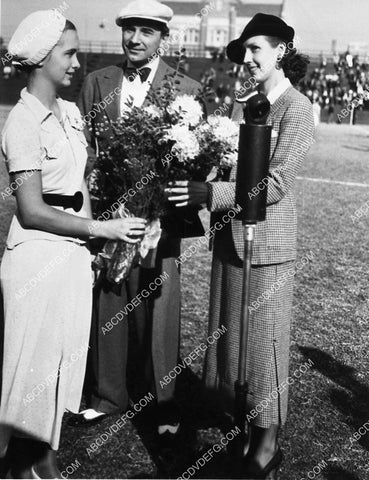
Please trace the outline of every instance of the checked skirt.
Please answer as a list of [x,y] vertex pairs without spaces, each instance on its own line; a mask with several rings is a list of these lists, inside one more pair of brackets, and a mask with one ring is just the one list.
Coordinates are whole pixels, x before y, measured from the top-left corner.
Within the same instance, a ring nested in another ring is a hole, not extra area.
[[[288,388],[281,389],[281,394],[276,395],[278,387],[287,380],[289,363],[290,326],[292,310],[293,278],[286,275],[281,287],[266,300],[261,297],[262,293],[268,291],[272,285],[294,265],[293,261],[271,265],[252,265],[250,296],[250,305],[259,298],[259,306],[251,310],[246,374],[249,390],[247,401],[250,411],[258,406],[259,414],[253,419],[253,424],[259,427],[267,428],[272,424],[284,424],[287,416]],[[209,346],[205,361],[204,376],[205,386],[211,398],[216,400],[223,410],[231,414],[234,412],[234,386],[238,372],[239,338],[243,271],[242,262],[233,255],[231,261],[229,255],[221,253],[220,249],[215,247],[212,266],[209,319],[209,335],[223,325],[228,329],[215,344]],[[222,248],[222,252],[230,250]]]

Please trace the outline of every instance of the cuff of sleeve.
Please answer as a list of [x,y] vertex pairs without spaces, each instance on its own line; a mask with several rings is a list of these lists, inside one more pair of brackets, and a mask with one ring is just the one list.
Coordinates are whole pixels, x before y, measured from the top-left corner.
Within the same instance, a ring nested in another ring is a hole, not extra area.
[[233,207],[235,202],[235,182],[222,182],[209,182],[207,183],[209,191],[207,207],[210,212],[214,212],[226,210]]
[[206,182],[206,183],[208,190],[208,195],[206,205],[207,209],[211,212],[212,211],[211,209],[213,202],[213,187],[214,183],[212,182]]

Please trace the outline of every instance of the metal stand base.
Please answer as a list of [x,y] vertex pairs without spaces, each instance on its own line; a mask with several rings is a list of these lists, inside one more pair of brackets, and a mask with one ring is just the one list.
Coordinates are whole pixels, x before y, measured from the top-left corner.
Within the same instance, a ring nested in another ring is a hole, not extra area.
[[243,458],[247,435],[246,431],[247,403],[248,385],[246,379],[246,372],[248,348],[249,326],[249,312],[248,308],[249,304],[251,269],[251,263],[254,237],[256,224],[244,224],[244,252],[242,296],[240,326],[240,344],[239,351],[238,378],[235,384],[235,424],[241,431],[235,443],[236,455],[239,460]]

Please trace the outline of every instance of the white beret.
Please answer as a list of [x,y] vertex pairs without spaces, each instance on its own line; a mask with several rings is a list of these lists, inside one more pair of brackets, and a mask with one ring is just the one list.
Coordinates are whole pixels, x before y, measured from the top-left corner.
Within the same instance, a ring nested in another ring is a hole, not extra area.
[[34,12],[27,16],[20,24],[14,33],[8,45],[8,53],[12,56],[16,63],[23,65],[35,65],[41,62],[55,46],[62,35],[66,22],[66,18],[56,10],[45,10]]
[[153,20],[167,25],[172,18],[174,13],[172,9],[156,0],[135,0],[122,9],[119,13],[116,19],[116,23],[118,26],[122,26],[122,22],[127,19],[134,18],[139,18]]

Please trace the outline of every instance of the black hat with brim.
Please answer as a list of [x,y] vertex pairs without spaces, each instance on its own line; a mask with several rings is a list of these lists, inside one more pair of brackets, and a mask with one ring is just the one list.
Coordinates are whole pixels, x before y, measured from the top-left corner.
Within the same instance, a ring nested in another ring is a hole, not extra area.
[[293,41],[295,32],[293,28],[289,26],[280,18],[276,16],[259,13],[258,12],[250,21],[247,25],[239,38],[230,42],[227,47],[227,57],[233,62],[239,64],[243,64],[246,50],[245,51],[244,42],[249,38],[260,35],[277,37],[286,42],[289,43]]

